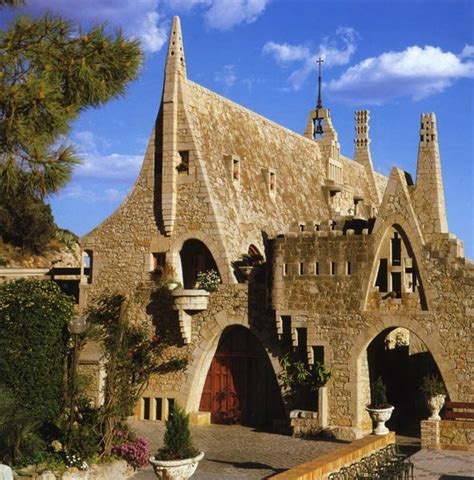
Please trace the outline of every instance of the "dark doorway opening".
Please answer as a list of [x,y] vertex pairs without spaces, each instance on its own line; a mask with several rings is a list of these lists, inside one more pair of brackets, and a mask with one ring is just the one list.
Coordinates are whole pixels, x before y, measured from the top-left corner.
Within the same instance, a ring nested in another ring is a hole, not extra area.
[[424,343],[413,332],[403,328],[394,328],[384,330],[372,340],[367,349],[370,382],[372,383],[381,376],[387,388],[387,398],[389,403],[395,406],[392,417],[387,423],[387,427],[401,435],[420,437],[420,421],[427,418],[429,414],[425,401],[420,391],[420,387],[423,377],[428,374],[434,374],[441,379],[441,375],[432,355]]
[[191,239],[184,242],[183,246],[180,252],[184,289],[190,289],[194,288],[197,278],[198,273],[213,270],[219,273],[216,263],[210,251],[204,243],[196,239]]
[[247,328],[236,326],[225,330],[222,335],[215,355],[208,372],[202,394],[200,406],[200,411],[211,411],[211,423],[224,424],[239,424],[257,427],[272,425],[273,420],[284,418],[284,410],[279,387],[274,373],[266,352],[255,336]]

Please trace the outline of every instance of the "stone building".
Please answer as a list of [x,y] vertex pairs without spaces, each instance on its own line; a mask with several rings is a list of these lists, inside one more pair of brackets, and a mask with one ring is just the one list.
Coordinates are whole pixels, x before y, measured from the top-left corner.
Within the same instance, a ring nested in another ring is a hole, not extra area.
[[[183,287],[172,291],[169,308],[151,308],[154,300],[142,312],[143,321],[152,322],[158,329],[166,325],[176,334],[173,352],[189,359],[186,370],[153,378],[136,413],[151,420],[164,418],[170,402],[177,400],[199,422],[209,418],[196,412],[211,412],[212,422],[266,423],[285,415],[278,375],[282,371],[277,357],[287,349],[297,349],[307,364],[319,360],[334,367],[334,375],[327,387],[327,423],[342,438],[358,438],[370,429],[370,420],[364,409],[370,398],[371,345],[400,327],[418,339],[419,351],[428,348],[453,400],[474,401],[473,368],[473,265],[463,257],[463,244],[448,232],[435,114],[422,114],[416,178],[394,167],[388,178],[374,171],[370,150],[369,111],[355,112],[355,158],[343,156],[330,114],[319,99],[316,109],[310,112],[304,135],[297,134],[188,80],[180,21],[173,19],[166,61],[163,97],[139,175],[131,192],[116,212],[82,239],[82,249],[90,264],[90,275],[82,277],[80,303],[84,307],[105,288],[131,292],[138,284],[153,284],[150,274],[157,267],[172,266]],[[216,269],[223,283],[212,294],[194,288],[198,272]],[[255,259],[263,257],[263,264],[254,266],[248,278],[238,267],[242,252]],[[84,363],[94,359],[85,352]]]

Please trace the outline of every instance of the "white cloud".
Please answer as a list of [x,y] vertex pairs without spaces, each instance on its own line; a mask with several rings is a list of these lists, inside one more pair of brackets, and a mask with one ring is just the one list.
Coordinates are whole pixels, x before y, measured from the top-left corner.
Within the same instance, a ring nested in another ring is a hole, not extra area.
[[263,13],[270,0],[211,0],[210,7],[206,12],[204,16],[207,23],[210,27],[221,30],[227,30],[241,23],[252,23]]
[[466,44],[463,49],[459,56],[461,58],[473,58],[474,56],[474,45],[470,45]]
[[310,57],[310,52],[308,48],[300,45],[291,45],[286,43],[280,44],[276,43],[271,40],[264,45],[263,49],[263,53],[273,55],[277,61],[284,63],[293,61],[304,60]]
[[292,45],[285,43],[277,43],[270,41],[265,44],[262,50],[264,54],[271,54],[279,63],[297,62],[302,62],[302,66],[293,71],[288,79],[291,86],[294,90],[298,90],[304,83],[310,74],[316,70],[317,65],[316,60],[321,57],[324,61],[324,66],[328,68],[347,64],[356,50],[356,43],[358,36],[357,32],[353,29],[349,27],[338,27],[335,38],[325,37],[315,52],[312,52],[307,46],[299,45]]
[[69,19],[86,24],[105,22],[112,27],[121,27],[126,35],[140,39],[144,51],[155,52],[160,50],[166,42],[168,30],[168,22],[157,11],[160,0],[81,0],[80,3],[69,0],[27,0],[25,10],[37,14],[47,11],[62,15]]
[[103,189],[99,188],[96,190],[92,188],[85,188],[79,184],[70,184],[63,189],[58,196],[58,197],[77,199],[89,203],[100,203],[117,204],[123,200],[127,193],[125,190],[121,190],[114,188],[109,188]]
[[237,79],[235,72],[235,65],[225,65],[221,71],[215,73],[214,80],[219,83],[221,83],[227,88],[232,87],[235,83]]
[[75,169],[74,178],[84,178],[109,181],[113,180],[120,181],[133,181],[137,176],[143,160],[143,155],[132,155],[116,154],[102,155],[87,153],[80,154],[83,163]]
[[212,4],[212,0],[164,0],[164,3],[170,8],[179,11],[188,11],[199,5],[204,5],[208,6]]
[[[412,46],[401,52],[386,52],[377,57],[367,58],[358,64],[347,69],[339,78],[328,83],[328,89],[335,98],[356,103],[363,103],[380,104],[391,99],[403,96],[410,96],[414,99],[418,100],[443,91],[451,85],[454,80],[461,78],[474,78],[474,61],[462,62],[462,55],[458,56],[450,52],[444,52],[439,48],[431,46]],[[473,52],[467,47],[463,49],[464,54]]]
[[133,182],[137,176],[143,160],[143,155],[130,155],[114,153],[108,154],[103,154],[103,149],[109,149],[111,146],[109,141],[87,130],[75,132],[73,137],[77,151],[82,163],[75,168],[74,175],[74,179],[88,179],[104,181],[118,181]]

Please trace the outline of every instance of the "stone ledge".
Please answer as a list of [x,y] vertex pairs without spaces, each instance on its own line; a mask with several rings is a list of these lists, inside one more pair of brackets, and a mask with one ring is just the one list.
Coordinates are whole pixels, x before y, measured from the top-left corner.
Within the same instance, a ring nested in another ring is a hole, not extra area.
[[395,432],[390,432],[389,434],[382,436],[371,435],[355,441],[336,450],[327,454],[323,455],[316,460],[310,461],[273,476],[272,479],[281,480],[312,480],[327,479],[328,475],[347,465],[351,464],[390,444],[395,443]]

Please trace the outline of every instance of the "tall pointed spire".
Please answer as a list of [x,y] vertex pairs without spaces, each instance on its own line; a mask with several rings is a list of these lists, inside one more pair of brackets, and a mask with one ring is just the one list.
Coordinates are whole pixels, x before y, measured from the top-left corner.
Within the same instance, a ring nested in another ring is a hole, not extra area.
[[168,75],[173,71],[182,73],[185,78],[186,76],[186,68],[184,51],[181,27],[180,18],[176,15],[173,19],[170,34],[165,70]]
[[436,121],[436,117],[434,113],[424,113],[421,117],[420,137],[418,155],[416,182],[416,186],[414,194],[414,204],[424,233],[429,241],[431,234],[443,233],[447,233],[448,231],[441,167]]
[[177,203],[177,188],[176,184],[177,174],[176,167],[181,162],[178,147],[178,120],[180,104],[182,97],[183,84],[186,79],[186,70],[181,26],[179,17],[175,16],[173,20],[170,35],[166,62],[162,106],[163,126],[162,149],[162,215],[165,235],[170,236],[173,231],[176,217]]
[[377,207],[380,203],[381,199],[380,193],[378,192],[376,179],[371,156],[370,146],[371,140],[369,134],[369,128],[370,112],[367,110],[360,110],[355,112],[355,127],[356,137],[354,141],[355,147],[354,160],[361,164],[365,167],[369,182],[372,201]]
[[322,76],[321,74],[322,64],[324,61],[320,56],[316,62],[317,63],[319,68],[318,73],[318,95],[316,108],[319,109],[323,107],[322,103],[321,90]]

